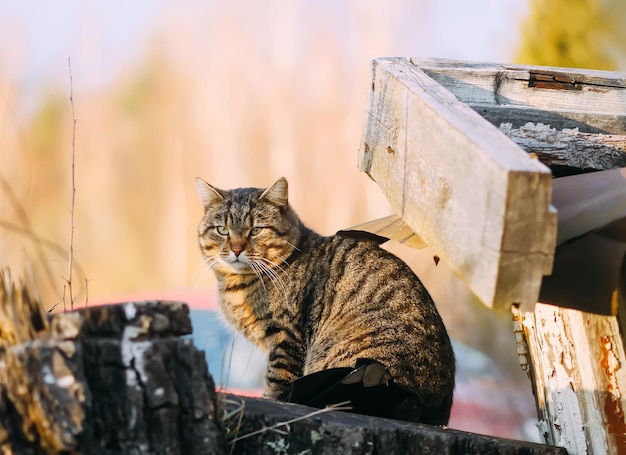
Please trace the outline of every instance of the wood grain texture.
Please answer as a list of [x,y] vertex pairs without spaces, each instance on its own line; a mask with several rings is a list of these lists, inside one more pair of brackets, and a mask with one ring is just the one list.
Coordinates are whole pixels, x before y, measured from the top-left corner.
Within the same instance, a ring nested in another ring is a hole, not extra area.
[[426,245],[412,229],[396,214],[385,217],[351,227],[349,231],[365,231],[408,246],[418,249],[426,248]]
[[466,104],[497,125],[504,122],[511,122],[518,127],[529,121],[547,123],[558,129],[579,127],[584,132],[624,134],[626,130],[626,73],[564,68],[465,62],[441,59],[424,59],[412,58],[411,62],[422,69],[436,81],[456,96],[458,100]]
[[513,302],[532,307],[536,301],[542,276],[550,272],[555,244],[556,216],[550,208],[551,172],[536,160],[531,159],[497,129],[405,58],[374,60],[372,89],[359,156],[359,167],[376,181],[398,214],[469,286],[487,306],[508,308]]
[[587,170],[605,170],[626,167],[626,135],[584,133],[574,129],[557,130],[549,125],[530,122],[518,128],[512,128],[512,123],[504,123],[500,125],[501,131],[515,143],[527,152],[535,154],[540,161],[548,166],[567,166]]
[[[540,417],[540,430],[547,442],[566,448],[570,454],[626,454],[626,377],[624,348],[616,308],[624,302],[623,204],[624,194],[623,155],[626,126],[626,77],[624,73],[435,60],[382,59],[374,62],[373,86],[360,161],[361,168],[376,180],[405,222],[459,274],[482,300],[497,307],[521,301],[503,282],[534,288],[552,264],[557,239],[554,213],[549,209],[551,179],[519,156],[522,149],[538,154],[548,164],[607,171],[554,180],[552,203],[559,208],[558,241],[568,248],[596,236],[615,254],[611,277],[601,266],[612,265],[596,243],[583,254],[582,262],[596,269],[575,277],[569,271],[555,287],[584,295],[585,308],[597,307],[596,297],[586,295],[569,280],[608,289],[605,315],[541,304],[517,314],[518,354],[532,379]],[[522,131],[527,122],[549,124],[550,132]],[[510,139],[492,130],[503,123],[510,123]],[[581,258],[569,258],[560,254],[569,266]],[[559,292],[565,299],[571,305],[575,298]],[[601,256],[598,265],[591,260],[593,254]],[[579,128],[573,135],[563,128]],[[534,275],[528,275],[524,265],[533,269]],[[493,278],[491,289],[484,277]]]
[[381,454],[391,455],[470,454],[493,455],[500,454],[565,455],[566,451],[562,448],[520,441],[516,441],[432,426],[329,410],[324,411],[310,407],[255,398],[226,395],[225,403],[229,412],[236,412],[243,408],[243,418],[234,439],[233,454],[274,454],[278,453],[309,454],[349,454],[358,455]]
[[626,359],[616,316],[598,315],[539,303],[533,312],[525,312],[523,323],[531,360],[531,371],[539,413],[539,428],[548,443],[567,448],[569,454],[620,454],[626,452],[626,423],[623,416],[626,405],[626,371],[623,367]]

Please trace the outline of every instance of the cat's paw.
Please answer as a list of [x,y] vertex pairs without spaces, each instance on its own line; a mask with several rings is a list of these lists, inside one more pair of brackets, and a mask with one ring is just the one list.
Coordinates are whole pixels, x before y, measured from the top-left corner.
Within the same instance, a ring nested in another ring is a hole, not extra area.
[[342,384],[353,384],[362,382],[364,387],[374,387],[380,385],[388,385],[390,380],[392,379],[392,375],[384,365],[376,360],[368,359],[358,359],[357,361],[356,368],[342,380]]

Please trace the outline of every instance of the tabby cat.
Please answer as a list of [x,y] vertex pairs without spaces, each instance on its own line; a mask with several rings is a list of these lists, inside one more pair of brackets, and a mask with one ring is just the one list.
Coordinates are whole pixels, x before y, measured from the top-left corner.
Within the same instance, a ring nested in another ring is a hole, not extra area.
[[411,391],[413,400],[399,407],[391,417],[433,424],[448,424],[454,385],[455,362],[451,344],[443,323],[428,292],[408,266],[398,258],[380,247],[376,241],[348,235],[321,236],[305,226],[288,203],[288,183],[283,177],[266,189],[250,188],[220,190],[197,178],[197,187],[206,211],[199,226],[199,245],[206,261],[218,279],[219,303],[226,319],[267,354],[267,369],[264,388],[264,397],[284,401],[288,399],[291,382],[301,376],[330,368],[352,367],[359,358],[374,359],[387,367],[395,383]]

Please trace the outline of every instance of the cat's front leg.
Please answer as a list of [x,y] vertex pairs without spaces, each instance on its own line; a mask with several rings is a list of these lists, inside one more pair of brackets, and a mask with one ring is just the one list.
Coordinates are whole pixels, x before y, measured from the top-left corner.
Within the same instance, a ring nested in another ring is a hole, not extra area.
[[269,350],[264,390],[263,397],[280,401],[287,401],[290,393],[291,383],[296,379],[302,375],[303,361],[303,349],[290,337],[283,333],[276,342],[271,345]]

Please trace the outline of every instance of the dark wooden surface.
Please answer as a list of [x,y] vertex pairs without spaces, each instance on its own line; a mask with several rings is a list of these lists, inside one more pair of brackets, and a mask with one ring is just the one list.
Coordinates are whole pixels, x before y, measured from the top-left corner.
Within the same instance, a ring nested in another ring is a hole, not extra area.
[[[294,404],[278,403],[262,399],[224,395],[223,399],[229,409],[235,413],[230,422],[226,422],[231,432],[229,443],[234,443],[233,454],[300,454],[383,454],[387,455],[428,454],[481,454],[485,455],[506,454],[545,455],[567,454],[565,449],[543,445],[497,438],[454,430],[336,411],[321,412],[317,409]],[[238,410],[243,413],[242,421],[238,420],[236,416]]]

